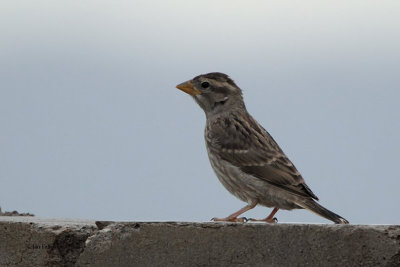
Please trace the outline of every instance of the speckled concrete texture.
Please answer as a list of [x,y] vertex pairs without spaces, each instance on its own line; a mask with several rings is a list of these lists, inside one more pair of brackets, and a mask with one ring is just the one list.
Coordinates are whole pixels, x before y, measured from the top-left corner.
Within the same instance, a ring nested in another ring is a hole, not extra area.
[[155,222],[105,222],[43,219],[32,217],[0,217],[0,266],[400,266],[400,225],[333,225],[297,224],[262,224]]

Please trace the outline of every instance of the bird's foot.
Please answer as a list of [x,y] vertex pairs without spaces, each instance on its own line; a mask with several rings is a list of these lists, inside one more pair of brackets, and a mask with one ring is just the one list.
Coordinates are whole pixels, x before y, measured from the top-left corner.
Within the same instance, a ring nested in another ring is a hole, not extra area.
[[239,217],[241,218],[233,217],[219,218],[215,218],[215,217],[211,219],[212,221],[217,222],[235,222],[244,223],[248,221],[249,220],[245,217]]
[[248,221],[255,222],[260,222],[273,223],[277,223],[278,221],[279,220],[275,217],[271,219],[269,218],[261,219],[257,219],[249,218]]

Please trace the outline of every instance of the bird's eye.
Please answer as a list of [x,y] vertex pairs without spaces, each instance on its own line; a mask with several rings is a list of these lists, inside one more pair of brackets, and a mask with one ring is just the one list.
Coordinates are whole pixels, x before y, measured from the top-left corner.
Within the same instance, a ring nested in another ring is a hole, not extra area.
[[209,87],[209,83],[207,82],[203,82],[202,84],[201,82],[201,87],[204,88],[208,88]]

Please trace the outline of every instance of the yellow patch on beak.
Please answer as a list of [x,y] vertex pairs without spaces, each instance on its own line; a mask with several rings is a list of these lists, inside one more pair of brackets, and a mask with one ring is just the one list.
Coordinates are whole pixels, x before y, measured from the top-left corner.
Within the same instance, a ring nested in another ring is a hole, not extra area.
[[193,96],[201,94],[201,91],[200,91],[193,86],[192,80],[189,80],[189,81],[182,83],[175,87]]

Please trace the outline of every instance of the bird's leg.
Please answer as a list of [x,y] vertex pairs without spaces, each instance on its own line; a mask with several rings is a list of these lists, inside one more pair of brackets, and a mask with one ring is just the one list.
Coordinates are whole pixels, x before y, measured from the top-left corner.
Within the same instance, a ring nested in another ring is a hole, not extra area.
[[274,216],[277,212],[280,209],[278,208],[274,208],[272,212],[271,212],[269,216],[264,219],[254,219],[250,218],[249,221],[268,222],[266,223],[276,223],[278,219],[274,218]]
[[225,218],[213,218],[210,220],[215,221],[219,221],[236,222],[245,222],[248,220],[245,217],[237,218],[238,216],[247,211],[254,208],[258,203],[259,202],[253,202],[244,207],[238,211],[232,214]]

